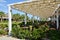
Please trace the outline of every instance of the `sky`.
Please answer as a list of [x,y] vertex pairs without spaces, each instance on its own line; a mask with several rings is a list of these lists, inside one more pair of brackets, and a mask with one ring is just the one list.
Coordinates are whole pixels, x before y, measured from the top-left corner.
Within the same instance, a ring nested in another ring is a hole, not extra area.
[[18,2],[27,1],[25,0],[0,0],[0,11],[2,11],[6,13],[8,13],[8,4],[10,4]]
[[[6,13],[8,13],[8,4],[10,4],[19,2],[28,1],[26,0],[0,0],[0,11],[2,11]],[[16,10],[13,10],[13,13],[19,13],[24,14],[24,12],[20,12]],[[33,16],[29,14],[27,15],[31,18]],[[35,18],[37,18],[36,15]]]

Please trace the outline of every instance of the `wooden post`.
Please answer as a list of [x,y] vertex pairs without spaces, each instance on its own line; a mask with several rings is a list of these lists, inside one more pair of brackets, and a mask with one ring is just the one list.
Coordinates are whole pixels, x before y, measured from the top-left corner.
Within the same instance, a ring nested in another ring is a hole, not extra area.
[[9,25],[8,29],[9,29],[8,35],[10,36],[11,35],[12,27],[12,19],[11,21],[12,17],[11,19],[11,13],[12,11],[10,6],[9,5],[9,10],[8,15],[9,23],[8,27]]
[[39,17],[37,17],[37,23],[39,21]]
[[32,21],[34,25],[34,16],[33,14]]
[[27,23],[27,13],[25,13],[25,27]]
[[56,17],[57,16],[56,22],[57,20],[57,31],[59,27],[59,10],[58,10],[60,6],[60,4],[58,4],[57,13]]
[[57,18],[56,20],[57,22],[57,31],[59,27],[59,18],[58,20],[59,16],[58,11],[57,9],[57,16],[56,14]]

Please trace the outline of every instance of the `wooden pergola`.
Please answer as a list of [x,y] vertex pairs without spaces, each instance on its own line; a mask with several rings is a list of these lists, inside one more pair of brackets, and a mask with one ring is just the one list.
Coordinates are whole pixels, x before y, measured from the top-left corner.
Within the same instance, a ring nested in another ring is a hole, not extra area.
[[[27,1],[21,2],[10,4],[9,5],[9,36],[11,33],[12,27],[12,23],[11,19],[12,19],[11,15],[12,9],[11,11],[12,8],[26,13],[25,15],[30,14],[35,15],[33,16],[38,16],[42,18],[48,18],[56,13],[57,19],[56,17],[57,21],[56,19],[57,23],[57,30],[59,26],[58,18],[58,14],[59,16],[58,10],[60,6],[60,0],[34,0],[36,1],[32,0],[34,1]],[[25,17],[25,25],[26,23],[26,15]]]

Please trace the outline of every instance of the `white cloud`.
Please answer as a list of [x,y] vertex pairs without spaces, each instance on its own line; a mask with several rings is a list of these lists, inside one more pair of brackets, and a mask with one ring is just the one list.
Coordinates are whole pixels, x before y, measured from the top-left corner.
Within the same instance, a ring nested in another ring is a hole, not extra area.
[[7,2],[4,0],[0,0],[0,2]]

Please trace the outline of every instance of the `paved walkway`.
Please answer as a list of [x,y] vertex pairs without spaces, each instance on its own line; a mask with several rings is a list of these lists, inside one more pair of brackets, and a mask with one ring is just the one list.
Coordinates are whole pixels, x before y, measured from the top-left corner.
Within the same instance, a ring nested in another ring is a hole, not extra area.
[[[25,40],[23,39],[18,39],[13,37],[5,36],[0,36],[0,40]],[[43,40],[48,40],[50,39],[43,38]]]
[[2,36],[1,35],[0,40],[21,40],[16,38],[6,36]]

